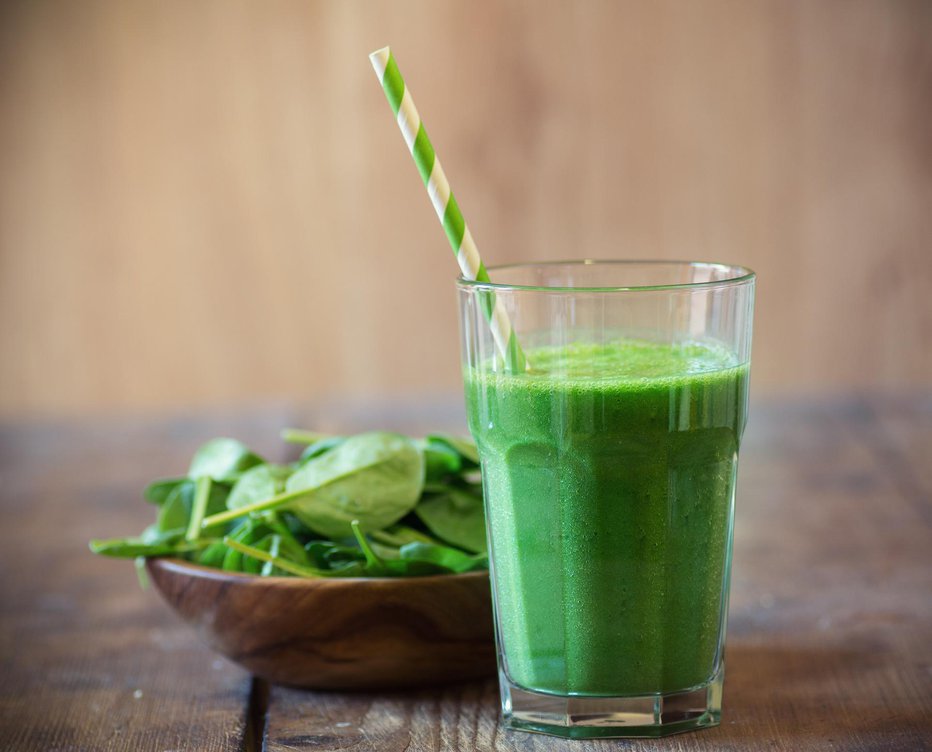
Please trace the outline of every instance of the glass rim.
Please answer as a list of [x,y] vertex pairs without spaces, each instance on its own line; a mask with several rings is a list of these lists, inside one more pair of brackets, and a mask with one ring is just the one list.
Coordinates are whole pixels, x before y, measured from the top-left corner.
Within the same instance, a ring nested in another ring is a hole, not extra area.
[[461,276],[456,279],[457,286],[463,289],[479,289],[497,291],[524,291],[588,293],[627,292],[705,289],[736,286],[753,282],[757,274],[747,267],[725,263],[693,261],[646,259],[577,259],[536,262],[524,262],[488,267],[487,271],[492,272],[512,269],[567,266],[681,266],[724,270],[733,275],[726,278],[701,282],[672,283],[656,285],[600,286],[564,286],[524,285],[471,280]]

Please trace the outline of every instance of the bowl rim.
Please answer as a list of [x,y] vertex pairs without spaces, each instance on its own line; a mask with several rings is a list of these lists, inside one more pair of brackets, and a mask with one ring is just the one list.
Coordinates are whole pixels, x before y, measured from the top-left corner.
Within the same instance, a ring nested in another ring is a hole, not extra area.
[[264,576],[239,572],[230,572],[172,557],[152,557],[146,559],[146,569],[154,568],[204,579],[240,583],[246,585],[260,584],[279,587],[336,586],[343,584],[369,584],[376,585],[412,583],[428,584],[454,579],[455,581],[489,579],[489,570],[481,570],[462,573],[440,574],[411,577],[324,577],[316,578],[302,577]]

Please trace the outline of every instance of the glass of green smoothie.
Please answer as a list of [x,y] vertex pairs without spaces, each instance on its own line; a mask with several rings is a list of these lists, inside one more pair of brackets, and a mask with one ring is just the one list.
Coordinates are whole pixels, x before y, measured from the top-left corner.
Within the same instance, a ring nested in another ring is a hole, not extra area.
[[[737,457],[746,420],[755,274],[746,268],[711,263],[582,261],[508,266],[490,270],[494,283],[458,280],[465,388],[469,425],[479,449],[485,495],[503,715],[508,726],[569,737],[660,736],[719,724],[724,670],[723,655],[730,575]],[[488,314],[497,303],[504,307],[527,361],[526,369],[505,362],[492,335]]]

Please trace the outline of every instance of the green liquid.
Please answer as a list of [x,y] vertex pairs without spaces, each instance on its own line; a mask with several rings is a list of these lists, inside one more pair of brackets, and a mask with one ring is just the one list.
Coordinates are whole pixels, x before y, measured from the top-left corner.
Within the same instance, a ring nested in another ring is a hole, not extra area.
[[499,636],[509,679],[525,688],[558,694],[637,695],[672,692],[705,684],[719,668],[728,588],[736,459],[746,414],[748,371],[728,351],[695,343],[672,346],[627,339],[607,345],[573,345],[563,349],[543,348],[527,353],[535,371],[519,375],[467,372],[466,388],[470,427],[480,449],[491,538]]

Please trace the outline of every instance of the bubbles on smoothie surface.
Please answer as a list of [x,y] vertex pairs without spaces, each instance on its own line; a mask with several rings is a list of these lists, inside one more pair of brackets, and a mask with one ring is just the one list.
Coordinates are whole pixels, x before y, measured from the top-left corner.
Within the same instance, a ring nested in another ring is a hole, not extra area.
[[532,349],[529,354],[533,367],[530,377],[557,377],[571,380],[608,379],[615,380],[664,378],[724,370],[740,365],[736,355],[721,344],[691,340],[677,343],[660,343],[642,339],[620,338],[600,343],[576,342],[561,346],[545,346]]

